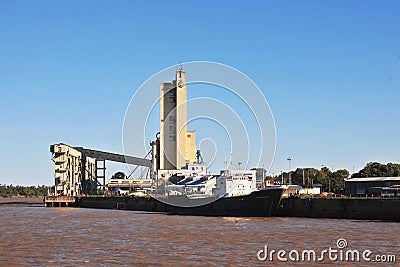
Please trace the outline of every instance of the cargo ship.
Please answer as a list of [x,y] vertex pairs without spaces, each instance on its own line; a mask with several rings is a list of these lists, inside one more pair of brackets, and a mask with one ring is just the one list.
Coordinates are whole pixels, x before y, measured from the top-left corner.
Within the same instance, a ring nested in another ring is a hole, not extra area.
[[[276,216],[282,194],[284,189],[277,186],[271,186],[263,188],[257,188],[256,183],[256,171],[246,170],[230,170],[221,171],[221,175],[202,175],[194,174],[189,171],[179,170],[174,171],[168,170],[170,176],[167,180],[172,182],[160,184],[157,192],[143,189],[143,182],[140,186],[132,179],[127,179],[122,177],[116,178],[111,178],[108,185],[108,196],[86,196],[76,197],[75,206],[83,208],[121,209],[126,210],[154,212],[164,212],[169,214],[186,215],[215,216],[260,217]],[[199,167],[199,164],[192,165],[188,169]]]
[[247,195],[220,198],[206,204],[195,206],[176,206],[163,201],[150,195],[146,196],[89,196],[77,197],[74,206],[83,208],[113,209],[152,212],[160,212],[172,215],[185,215],[208,216],[217,216],[252,217],[261,217],[276,216],[283,188],[273,187],[275,188],[267,188],[255,191]]
[[184,215],[213,216],[258,217],[276,216],[284,188],[277,186],[261,187],[258,182],[261,177],[257,177],[257,170],[223,170],[217,175],[207,175],[205,163],[188,163],[184,169],[176,170],[158,170],[157,179],[137,179],[129,178],[120,172],[115,174],[108,182],[104,195],[81,195],[69,196],[64,194],[45,197],[45,204],[49,207],[70,206],[70,207],[126,210],[150,212],[162,212],[168,214]]

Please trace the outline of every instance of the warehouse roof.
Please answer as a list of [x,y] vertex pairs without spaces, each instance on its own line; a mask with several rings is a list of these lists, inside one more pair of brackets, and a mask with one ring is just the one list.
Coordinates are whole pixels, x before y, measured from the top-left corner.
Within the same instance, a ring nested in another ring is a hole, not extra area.
[[364,178],[351,178],[344,181],[346,182],[370,182],[387,181],[400,181],[400,177],[368,177]]

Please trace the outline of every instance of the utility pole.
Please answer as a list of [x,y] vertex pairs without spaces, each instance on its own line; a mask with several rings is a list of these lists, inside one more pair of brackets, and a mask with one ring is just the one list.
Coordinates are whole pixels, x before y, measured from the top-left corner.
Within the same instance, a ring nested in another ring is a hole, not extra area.
[[[331,178],[328,174],[328,191],[330,194],[331,190]],[[329,169],[328,170],[330,169],[325,165],[321,165],[322,168],[320,169],[323,170],[321,169],[325,167]],[[333,165],[332,168],[334,167]],[[333,170],[332,171],[333,173]]]
[[291,157],[288,157],[287,159],[289,163],[289,185],[293,184],[292,183],[291,178],[291,159],[292,161]]
[[331,190],[331,179],[328,175],[329,180],[328,178],[328,191],[330,194]]

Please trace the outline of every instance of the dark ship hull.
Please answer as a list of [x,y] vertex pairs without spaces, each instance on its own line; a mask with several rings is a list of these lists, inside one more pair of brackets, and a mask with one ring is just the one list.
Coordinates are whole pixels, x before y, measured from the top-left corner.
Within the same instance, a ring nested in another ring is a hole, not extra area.
[[368,198],[364,197],[329,198],[293,198],[283,198],[280,205],[277,216],[282,217],[295,217],[318,218],[350,219],[369,220],[396,221],[400,222],[400,198]]
[[136,211],[157,212],[163,212],[168,214],[206,216],[222,216],[245,217],[262,217],[275,216],[277,213],[283,189],[279,188],[268,188],[253,192],[249,195],[224,198],[220,198],[212,202],[198,206],[192,207],[180,207],[169,204],[152,197],[136,197],[132,196],[118,197],[77,197],[75,205],[82,208],[115,209],[119,209]]

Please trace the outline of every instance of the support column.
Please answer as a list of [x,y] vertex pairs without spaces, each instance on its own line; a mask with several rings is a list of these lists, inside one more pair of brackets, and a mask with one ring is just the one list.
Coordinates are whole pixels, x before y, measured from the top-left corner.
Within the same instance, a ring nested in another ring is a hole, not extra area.
[[[104,159],[96,159],[96,175],[97,183],[101,185],[102,189],[105,190],[106,174],[106,164]],[[102,179],[103,181],[102,186],[99,180],[101,180]]]

